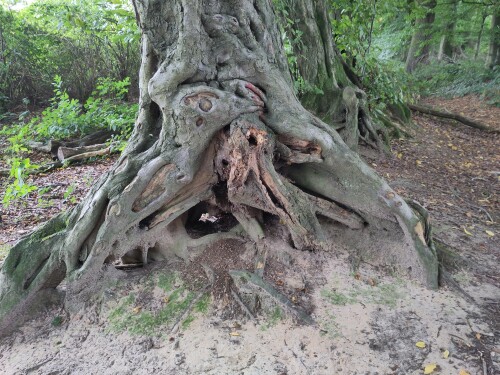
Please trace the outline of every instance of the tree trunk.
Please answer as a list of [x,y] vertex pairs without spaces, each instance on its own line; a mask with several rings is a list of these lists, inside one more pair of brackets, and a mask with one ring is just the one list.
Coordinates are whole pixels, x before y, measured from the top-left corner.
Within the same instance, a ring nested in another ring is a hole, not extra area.
[[453,42],[454,34],[456,23],[456,16],[457,12],[458,0],[455,0],[448,4],[450,7],[449,9],[450,17],[447,23],[440,41],[440,44],[438,54],[438,61],[442,61],[446,58],[452,58],[453,52]]
[[486,61],[486,68],[492,69],[496,66],[500,64],[500,10],[496,9],[494,15],[493,13],[491,28],[491,33],[490,38],[489,49]]
[[[428,287],[437,288],[437,261],[424,212],[415,205],[415,211],[348,147],[332,128],[305,110],[295,96],[270,0],[213,0],[202,2],[187,0],[136,0],[134,5],[142,32],[142,63],[140,73],[140,108],[134,131],[128,146],[114,167],[96,183],[83,201],[73,209],[54,218],[16,244],[11,250],[0,272],[0,332],[5,332],[28,315],[41,296],[53,290],[63,279],[67,280],[65,299],[67,309],[77,310],[98,292],[97,286],[116,260],[132,252],[140,253],[144,262],[153,257],[191,259],[192,250],[211,241],[234,237],[234,233],[216,233],[195,239],[188,236],[186,216],[193,215],[201,203],[235,217],[248,239],[261,248],[266,246],[268,218],[276,218],[288,232],[294,247],[299,250],[330,250],[329,227],[344,235],[345,242],[371,255],[374,262],[395,264]],[[262,274],[265,265],[257,260],[255,274]]]
[[301,76],[309,89],[298,96],[303,106],[338,131],[344,141],[352,150],[357,151],[359,140],[363,140],[368,144],[379,149],[384,149],[385,134],[383,129],[372,122],[368,109],[366,95],[362,89],[359,79],[343,60],[334,43],[328,6],[325,0],[289,0],[286,7],[288,18],[294,21],[293,25],[288,26],[300,31],[300,40],[292,44],[297,61],[297,65]]
[[429,40],[431,35],[431,30],[435,17],[434,9],[436,6],[436,0],[424,0],[421,5],[426,11],[425,16],[416,20],[415,27],[415,32],[412,38],[407,56],[405,67],[406,71],[411,73],[415,68],[417,64],[428,57],[430,50]]
[[483,13],[482,17],[481,18],[481,23],[479,32],[477,38],[476,42],[474,59],[476,60],[478,57],[480,50],[482,34],[483,33],[484,25],[487,15]]

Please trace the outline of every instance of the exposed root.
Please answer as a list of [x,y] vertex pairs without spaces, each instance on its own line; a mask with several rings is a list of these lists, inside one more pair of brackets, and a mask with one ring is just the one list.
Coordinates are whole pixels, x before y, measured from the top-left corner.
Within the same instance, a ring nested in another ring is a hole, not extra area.
[[[231,275],[242,294],[242,280],[258,295],[268,295],[304,323],[313,323],[311,318],[263,280],[267,257],[264,216],[271,215],[284,226],[283,240],[292,242],[296,250],[329,250],[329,242],[318,216],[325,216],[341,224],[335,227],[354,237],[388,232],[401,246],[392,252],[378,251],[381,259],[393,259],[428,287],[437,287],[437,263],[429,228],[391,188],[353,152],[348,148],[334,129],[305,110],[294,95],[270,1],[253,2],[248,0],[204,2],[181,0],[154,2],[145,0],[136,3],[139,22],[143,30],[143,63],[141,69],[141,105],[134,133],[118,164],[96,184],[83,202],[70,212],[63,214],[14,246],[0,271],[0,335],[9,330],[29,315],[28,308],[44,290],[55,287],[64,277],[68,280],[66,298],[67,308],[78,309],[93,298],[105,274],[104,270],[117,260],[143,265],[157,259],[182,258],[187,264],[208,246],[215,252],[214,243],[252,241],[258,249],[253,271],[232,271]],[[384,136],[369,119],[361,94],[349,89],[345,93],[352,101],[348,115],[357,128],[351,131],[379,147]],[[231,225],[219,232],[215,224],[207,233],[196,233],[192,224],[202,207],[209,217],[228,218]],[[259,302],[252,297],[253,306],[242,296],[243,300],[253,314]],[[220,281],[229,294],[228,274]],[[244,268],[253,269],[249,260]]]
[[259,299],[265,298],[269,298],[276,304],[294,317],[303,324],[314,324],[314,320],[305,312],[300,308],[296,306],[270,284],[254,273],[248,271],[236,270],[228,271],[239,290],[240,294],[244,295],[243,299],[248,296],[246,303],[250,307],[250,311],[254,310],[258,310],[263,302]]

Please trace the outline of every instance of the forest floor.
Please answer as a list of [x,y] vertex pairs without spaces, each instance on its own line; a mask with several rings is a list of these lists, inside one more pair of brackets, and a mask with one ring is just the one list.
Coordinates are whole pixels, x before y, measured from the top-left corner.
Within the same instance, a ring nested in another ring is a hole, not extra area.
[[[169,264],[170,272],[159,262],[125,273],[116,271],[116,282],[104,291],[101,303],[70,317],[59,307],[50,308],[0,343],[0,374],[366,374],[423,374],[492,375],[500,372],[500,136],[414,112],[415,138],[392,141],[392,157],[366,156],[368,162],[403,196],[417,200],[430,211],[436,241],[443,249],[441,259],[443,267],[442,288],[431,292],[399,275],[363,262],[353,269],[348,249],[339,246],[334,254],[289,251],[291,268],[273,267],[272,253],[267,275],[277,287],[287,288],[293,302],[314,307],[312,325],[298,325],[279,308],[269,310],[255,320],[236,317],[229,320],[220,315],[209,294],[189,292],[189,279],[197,276],[183,265]],[[42,188],[21,202],[14,202],[6,209],[1,209],[0,236],[0,263],[14,242],[51,216],[76,204],[91,186],[115,161],[111,158],[73,166],[29,178],[30,182]],[[425,104],[457,112],[500,129],[500,109],[487,106],[475,96],[456,99],[426,99]],[[246,244],[237,241],[227,248],[209,248],[201,255],[206,262],[225,258],[244,263],[239,255]],[[34,153],[32,162],[43,163],[45,156]]]

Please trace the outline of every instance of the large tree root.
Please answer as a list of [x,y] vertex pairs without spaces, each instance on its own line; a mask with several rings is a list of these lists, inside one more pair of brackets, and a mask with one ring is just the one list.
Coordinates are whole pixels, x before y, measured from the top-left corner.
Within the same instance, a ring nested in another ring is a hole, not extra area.
[[[330,250],[332,245],[321,217],[325,217],[355,243],[376,255],[380,263],[394,263],[428,287],[437,288],[437,261],[431,238],[427,235],[426,222],[344,143],[337,132],[305,110],[293,94],[269,1],[216,1],[216,14],[212,4],[182,0],[156,3],[152,0],[136,2],[142,29],[148,30],[143,39],[143,64],[141,70],[141,106],[135,130],[127,148],[112,170],[101,179],[77,207],[51,220],[13,247],[0,272],[0,332],[5,333],[27,316],[28,308],[43,290],[54,289],[63,279],[67,279],[66,308],[78,310],[95,296],[106,269],[121,259],[137,255],[135,262],[176,257],[189,261],[201,246],[225,236],[229,239],[242,233],[258,247],[253,276],[247,276],[262,289],[275,293],[261,282],[266,262],[265,217],[277,217],[287,231],[293,246],[299,250]],[[203,210],[231,218],[240,225],[227,234],[206,233],[196,237],[191,229]],[[158,9],[169,19],[172,40],[156,33],[158,17],[148,18],[149,11],[157,15]],[[391,246],[374,245],[376,239],[387,239]]]

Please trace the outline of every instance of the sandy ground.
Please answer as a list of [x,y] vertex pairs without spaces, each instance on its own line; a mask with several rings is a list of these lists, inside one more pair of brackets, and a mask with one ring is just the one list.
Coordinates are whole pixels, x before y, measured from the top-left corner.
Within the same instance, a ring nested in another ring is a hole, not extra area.
[[[18,333],[0,343],[0,373],[5,374],[422,374],[425,365],[436,364],[435,374],[498,374],[500,370],[500,355],[498,344],[498,333],[491,310],[484,309],[492,298],[500,302],[500,289],[490,285],[475,286],[471,279],[466,288],[475,298],[469,301],[446,286],[434,292],[424,289],[412,282],[396,276],[384,275],[365,263],[354,273],[350,270],[346,253],[340,252],[334,257],[317,254],[308,256],[320,257],[323,266],[314,277],[324,278],[322,285],[314,289],[312,299],[316,308],[313,314],[315,324],[308,326],[299,325],[286,315],[260,317],[256,322],[249,319],[220,320],[213,305],[205,313],[195,313],[189,326],[172,329],[172,325],[157,327],[153,334],[133,334],[113,327],[111,315],[125,298],[140,288],[135,281],[125,282],[104,292],[107,297],[102,304],[81,312],[69,321],[59,309],[47,310],[42,318],[25,326]],[[163,298],[162,293],[153,293],[148,301],[148,306]],[[126,305],[126,314],[135,314],[137,303]],[[143,269],[143,277],[154,275],[159,271]],[[61,326],[54,326],[54,316],[63,316]],[[128,326],[132,331],[137,321],[130,320]],[[417,347],[417,342],[426,343],[424,348]]]
[[[101,301],[70,317],[59,306],[49,308],[41,313],[38,319],[26,324],[13,335],[0,341],[0,374],[327,374],[424,374],[425,366],[432,374],[455,375],[500,375],[500,284],[499,169],[499,137],[418,115],[414,117],[421,129],[412,140],[395,140],[392,145],[394,157],[382,160],[375,156],[369,159],[370,164],[392,184],[399,194],[419,200],[430,212],[435,226],[435,238],[450,248],[442,260],[446,274],[438,291],[429,291],[391,270],[377,268],[363,262],[354,268],[349,253],[339,245],[332,244],[333,253],[300,253],[287,269],[266,269],[299,305],[313,306],[314,325],[301,325],[278,304],[255,319],[221,316],[221,302],[208,298],[204,308],[197,298],[187,309],[185,302],[192,298],[182,280],[171,281],[160,264],[131,272],[112,274],[114,282],[105,287]],[[35,197],[21,205],[14,204],[2,215],[0,245],[9,245],[39,222],[62,208],[75,204],[91,182],[110,165],[106,162],[95,169],[90,165],[77,166],[36,178],[53,185],[44,200],[51,204],[40,205]],[[235,246],[232,255],[245,261],[245,246]],[[489,111],[484,118],[494,121],[495,117]]]

